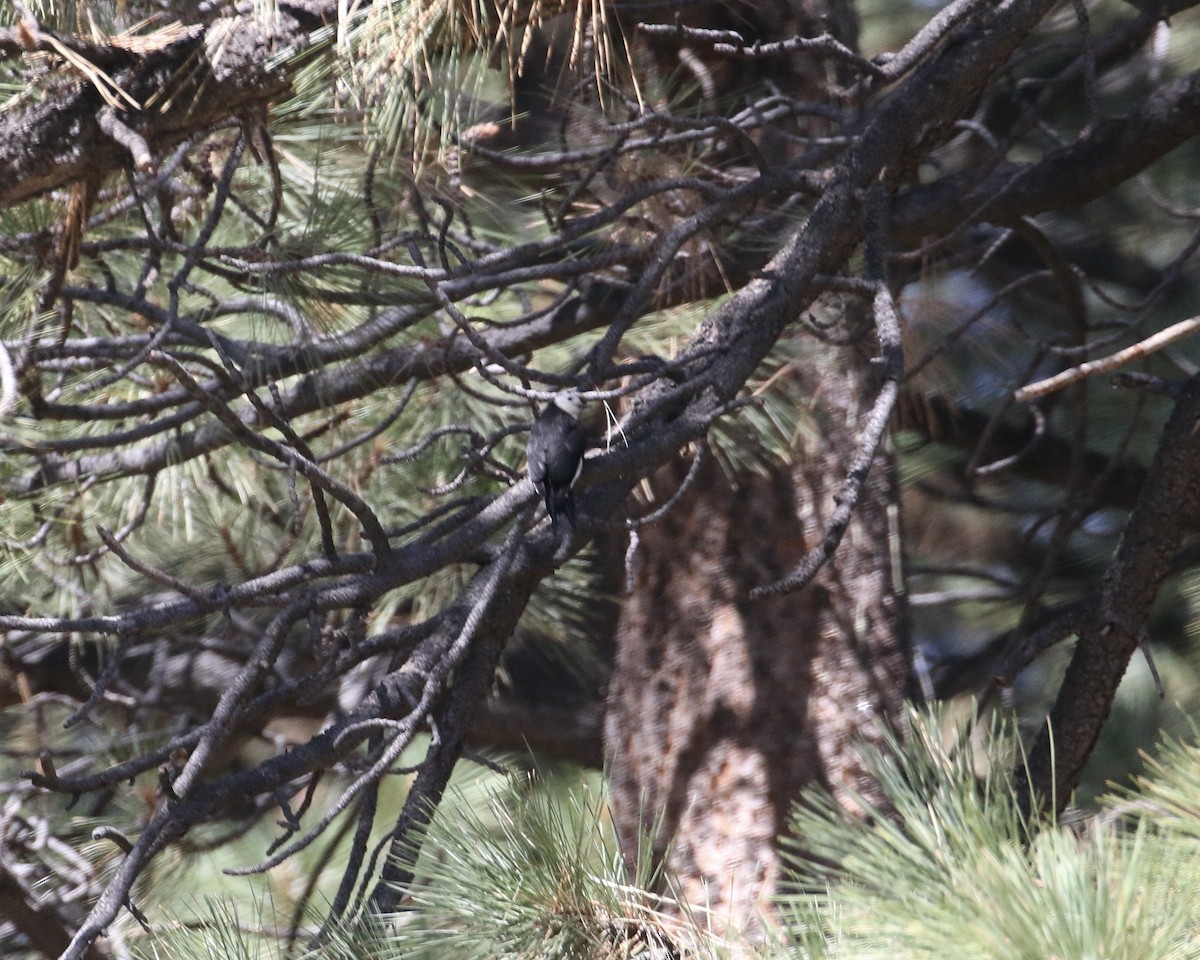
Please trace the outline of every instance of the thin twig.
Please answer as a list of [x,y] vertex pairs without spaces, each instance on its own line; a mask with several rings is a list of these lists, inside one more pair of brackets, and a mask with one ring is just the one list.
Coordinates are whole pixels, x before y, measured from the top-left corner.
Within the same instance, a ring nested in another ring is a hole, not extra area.
[[899,382],[903,375],[903,352],[899,322],[895,302],[887,283],[886,220],[888,200],[880,183],[872,190],[867,202],[866,271],[876,286],[873,307],[874,323],[880,351],[877,361],[881,369],[883,380],[872,407],[863,420],[861,440],[851,460],[847,476],[835,501],[836,506],[819,544],[807,552],[795,569],[774,583],[754,588],[750,594],[752,600],[770,597],[797,590],[808,584],[840,544],[856,509],[873,462],[883,441],[899,391]]
[[151,173],[154,168],[154,159],[148,144],[143,137],[120,120],[114,106],[106,106],[99,111],[98,120],[100,128],[114,140],[129,151],[135,166],[141,173]]
[[1014,393],[1014,400],[1019,403],[1039,399],[1089,377],[1108,372],[1135,360],[1143,358],[1195,332],[1200,329],[1200,315],[1176,323],[1126,348],[1106,357],[1082,363],[1043,380],[1022,387]]

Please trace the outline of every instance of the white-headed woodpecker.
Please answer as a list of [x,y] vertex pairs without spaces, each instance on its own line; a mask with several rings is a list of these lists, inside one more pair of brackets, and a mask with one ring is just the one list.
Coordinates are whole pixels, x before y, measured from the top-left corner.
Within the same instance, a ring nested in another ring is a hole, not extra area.
[[578,418],[585,404],[576,392],[570,391],[557,396],[544,408],[533,424],[527,444],[528,475],[531,481],[544,499],[548,515],[556,529],[560,517],[565,517],[574,528],[575,512],[572,488],[581,471],[587,435]]

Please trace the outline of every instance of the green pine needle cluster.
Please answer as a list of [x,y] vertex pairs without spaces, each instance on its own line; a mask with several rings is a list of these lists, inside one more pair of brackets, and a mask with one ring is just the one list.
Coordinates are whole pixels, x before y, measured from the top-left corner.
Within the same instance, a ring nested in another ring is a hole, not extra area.
[[[956,726],[944,711],[911,714],[903,745],[893,736],[871,758],[883,799],[859,798],[868,821],[850,816],[826,795],[813,790],[797,809],[788,846],[793,881],[779,908],[770,943],[717,939],[689,909],[649,890],[672,889],[638,850],[632,879],[610,823],[600,780],[558,776],[467,779],[442,805],[426,839],[406,908],[398,915],[369,918],[304,956],[353,960],[397,957],[528,960],[730,956],[798,960],[1102,960],[1194,960],[1200,948],[1200,746],[1166,742],[1137,787],[1116,792],[1091,814],[1066,821],[1027,820],[1018,813],[1010,774],[1021,749],[1007,724]],[[196,955],[217,958],[284,956],[241,935],[232,949],[228,922],[187,933]],[[175,955],[162,942],[145,957]]]
[[396,917],[388,936],[398,954],[419,957],[474,957],[515,958],[528,956],[532,944],[544,958],[629,956],[635,943],[653,944],[667,938],[655,899],[645,891],[647,875],[630,885],[598,790],[586,787],[563,796],[561,789],[539,789],[517,780],[471,813],[447,818],[434,829],[424,854],[422,877],[412,892],[412,912]]
[[1096,815],[1061,823],[1022,818],[1011,782],[1015,745],[1006,729],[952,731],[939,717],[913,717],[907,744],[902,749],[895,741],[872,762],[887,799],[881,804],[861,800],[873,820],[867,828],[820,795],[812,795],[796,815],[792,840],[798,890],[787,897],[785,929],[805,960],[927,960],[953,955],[958,960],[1100,960],[1170,960],[1200,957],[1200,852],[1196,803],[1181,803],[1183,784],[1200,782],[1200,756],[1193,747],[1166,745],[1155,776],[1141,781],[1142,801],[1110,800]]

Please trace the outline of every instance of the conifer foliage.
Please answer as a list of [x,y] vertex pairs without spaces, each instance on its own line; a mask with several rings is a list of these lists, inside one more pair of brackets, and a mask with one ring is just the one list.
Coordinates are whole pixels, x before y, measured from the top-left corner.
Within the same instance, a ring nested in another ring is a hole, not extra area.
[[[642,828],[708,809],[691,785],[651,812],[618,805],[614,832],[598,799],[556,803],[537,790],[464,808],[451,777],[491,743],[518,743],[598,765],[614,602],[688,493],[767,474],[779,515],[737,559],[749,576],[707,620],[717,640],[771,631],[780,643],[803,611],[833,649],[796,667],[720,644],[702,655],[704,708],[636,762],[680,772],[733,727],[751,741],[782,702],[813,729],[836,713],[882,745],[903,699],[1015,684],[1045,651],[1075,640],[1026,748],[990,761],[982,788],[968,744],[942,749],[929,726],[865,771],[859,737],[812,738],[812,803],[796,819],[794,877],[771,866],[760,936],[777,928],[799,956],[871,956],[880,936],[921,957],[962,920],[975,956],[1188,956],[1191,763],[1180,747],[1129,808],[1076,834],[1057,826],[1165,591],[1180,597],[1172,637],[1187,639],[1200,517],[1200,385],[1187,336],[1196,324],[1194,168],[1200,101],[1193,1],[955,0],[940,7],[898,1],[644,3],[639,0],[128,0],[118,3],[23,0],[0,6],[0,708],[0,952],[108,960],[159,925],[185,868],[219,850],[225,877],[288,886],[261,921],[285,948],[384,956],[401,949],[489,956],[717,956],[737,940],[691,893],[739,857],[689,846],[692,876],[668,875],[669,836],[638,843]],[[525,438],[535,411],[570,389],[594,411],[571,524],[549,522],[524,469]],[[718,769],[785,812],[794,795],[779,765]],[[891,586],[868,611],[857,557],[868,547]],[[220,945],[199,926],[199,952],[253,952],[219,907]],[[888,664],[831,635],[881,639],[885,617]],[[535,649],[534,696],[505,700]],[[792,471],[805,469],[816,492],[804,523]],[[774,850],[783,815],[757,821],[762,848]],[[1122,229],[1129,211],[1151,226],[1137,250]],[[671,546],[703,571],[705,540]],[[617,696],[679,693],[635,682]],[[779,920],[776,882],[795,884]],[[830,370],[856,403],[837,406]],[[1118,368],[1122,395],[1094,380]],[[855,522],[876,519],[866,548]],[[789,695],[762,694],[767,675]]]

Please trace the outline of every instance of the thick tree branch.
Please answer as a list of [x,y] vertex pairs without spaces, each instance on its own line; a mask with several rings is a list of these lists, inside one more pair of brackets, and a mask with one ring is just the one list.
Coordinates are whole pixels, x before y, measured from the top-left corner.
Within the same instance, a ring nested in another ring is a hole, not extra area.
[[[105,101],[95,84],[83,80],[31,107],[0,115],[0,205],[9,205],[83,179],[95,180],[130,164],[132,143],[140,166],[149,160],[142,147],[159,156],[192,134],[228,121],[230,116],[261,111],[287,93],[291,80],[290,62],[279,54],[308,44],[308,32],[336,14],[337,3],[328,2],[306,16],[283,3],[267,22],[250,15],[218,20],[204,27],[174,28],[172,41],[134,56],[127,48],[122,51],[123,64],[110,75],[114,85],[123,93],[121,114],[104,112]],[[105,51],[84,49],[76,54],[85,60]],[[121,136],[113,136],[113,119],[119,119]]]
[[1132,655],[1141,643],[1146,622],[1187,530],[1200,516],[1200,403],[1200,377],[1192,377],[1163,429],[1155,459],[1139,498],[1079,633],[1076,648],[1047,724],[1041,732],[1026,765],[1018,765],[1017,780],[1020,798],[1026,810],[1049,810],[1059,814],[1069,802],[1110,710],[1115,692]]
[[[268,374],[278,377],[307,372],[275,405],[275,414],[285,421],[365,396],[389,386],[398,386],[470,370],[480,359],[480,353],[465,337],[372,351],[359,363],[340,365],[307,347],[276,356],[243,370],[244,381],[251,386],[262,386]],[[20,497],[72,477],[93,476],[99,478],[156,473],[175,463],[189,460],[231,444],[235,435],[222,423],[209,423],[156,442],[76,458],[44,456],[38,470],[11,484],[9,493]],[[610,317],[609,299],[602,284],[592,284],[548,314],[514,326],[484,333],[490,349],[508,356],[518,356],[569,336],[604,325]],[[382,311],[374,325],[397,323],[408,311],[400,307]],[[157,433],[177,425],[168,417],[152,426]],[[246,421],[253,424],[257,413],[247,412]],[[180,416],[183,423],[192,418],[186,409]],[[210,387],[209,392],[218,398],[221,394]]]
[[856,510],[870,470],[888,428],[899,391],[898,379],[903,370],[903,359],[900,346],[899,326],[892,297],[884,281],[880,279],[874,302],[874,319],[880,344],[879,364],[883,372],[883,378],[872,406],[862,421],[859,445],[848,467],[846,478],[836,499],[836,506],[818,545],[809,550],[795,569],[779,580],[756,588],[751,593],[751,598],[756,600],[803,588],[814,578],[818,571],[838,547]]
[[[298,531],[270,562],[236,563],[233,586],[196,586],[147,561],[151,544],[108,540],[115,557],[179,593],[114,603],[82,596],[74,618],[0,615],[0,629],[48,643],[81,631],[119,639],[115,663],[193,620],[255,619],[228,660],[229,676],[193,726],[118,766],[42,772],[36,785],[65,793],[96,790],[186,757],[161,777],[156,809],[71,949],[74,958],[117,916],[151,857],[196,825],[242,803],[282,803],[287,827],[271,857],[287,857],[357,807],[360,833],[335,913],[366,901],[391,909],[411,876],[411,855],[468,737],[504,734],[482,705],[503,646],[540,581],[599,530],[620,526],[632,489],[738,406],[747,383],[824,289],[875,293],[880,364],[863,393],[875,399],[818,562],[832,554],[864,491],[865,470],[888,429],[901,377],[899,325],[886,283],[888,259],[933,236],[949,248],[961,222],[1024,216],[1096,196],[1199,129],[1200,80],[1188,76],[1035,163],[989,165],[924,186],[913,185],[1052,6],[1052,0],[958,0],[898,57],[860,68],[895,85],[872,101],[879,84],[860,83],[861,111],[816,110],[776,91],[731,118],[685,118],[630,98],[622,121],[591,118],[579,148],[506,158],[514,170],[578,164],[547,197],[546,232],[506,247],[469,224],[457,168],[434,191],[423,183],[388,198],[381,169],[368,171],[361,198],[375,228],[356,249],[293,249],[283,241],[282,149],[263,143],[277,195],[256,201],[233,188],[259,115],[290,90],[292,62],[286,56],[335,5],[284,3],[269,28],[246,16],[190,29],[143,53],[91,48],[112,82],[72,78],[40,104],[0,117],[0,206],[129,167],[141,168],[70,222],[90,224],[79,267],[43,296],[42,325],[0,362],[0,413],[14,422],[3,494],[27,514],[29,554],[107,495],[148,478],[133,522],[139,528],[183,463],[236,444],[274,459],[256,463],[292,508]],[[636,391],[611,448],[587,459],[579,479],[580,521],[572,532],[525,526],[534,494],[501,444],[525,427],[511,397],[543,396],[536,386],[578,387],[606,397]],[[371,666],[370,693],[330,714],[322,733],[247,770],[220,769],[217,750],[298,702],[323,702],[357,666]],[[631,346],[639,321],[656,308],[713,293],[687,288],[691,276],[718,274],[728,294],[668,361]],[[423,411],[390,398],[336,409],[382,390],[442,380],[453,380],[496,420],[402,434]],[[449,500],[459,481],[424,483],[414,523],[384,512],[411,477],[386,474],[450,437],[468,441],[453,467],[491,484],[473,496]],[[376,786],[417,731],[433,737],[410,798],[387,842],[368,852]],[[477,573],[437,614],[397,611],[388,644],[364,635],[384,596],[452,569]],[[930,408],[926,428],[995,450],[1028,451],[1028,433],[984,416]],[[1126,609],[1146,546],[1123,545],[1101,597],[1108,616],[1086,629],[1127,647]],[[1012,465],[1027,478],[1086,477],[1095,460],[1083,444],[1038,434],[1041,446]],[[304,488],[278,469],[281,463],[348,508],[341,532],[323,516],[324,557],[300,537]],[[350,787],[309,827],[286,799],[325,770],[351,770]],[[1094,499],[1150,498],[1156,477],[1102,458]],[[60,238],[52,227],[5,239],[2,251],[23,269]],[[868,229],[866,282],[853,259],[884,184],[893,203],[887,231]],[[106,548],[64,537],[63,569],[86,573]],[[605,327],[606,335],[571,344],[575,359],[536,363],[525,355]],[[1115,661],[1079,668],[1096,704],[1108,694]],[[747,44],[737,48],[759,69],[788,48]],[[276,656],[298,646],[315,669],[277,669]],[[115,666],[93,683],[92,711],[119,679]],[[595,749],[594,730],[584,724],[566,746]],[[1045,277],[994,294],[1003,308]],[[840,126],[824,139],[808,125],[813,114]],[[676,167],[671,145],[688,142],[690,168]],[[287,511],[251,503],[282,530]],[[1165,522],[1148,505],[1129,528]],[[304,312],[310,303],[335,315],[328,327]],[[231,124],[246,133],[233,152],[222,138]],[[371,886],[388,846],[402,853]],[[1081,757],[1091,748],[1087,730],[1071,731]],[[241,231],[270,240],[225,248]],[[1175,520],[1176,536],[1200,516],[1200,507]],[[490,159],[469,144],[454,160]],[[157,162],[183,185],[166,189]],[[1112,653],[1098,641],[1089,655],[1098,662]],[[364,530],[374,554],[356,552]],[[1072,318],[1087,326],[1080,295]],[[299,285],[294,305],[278,291]]]
[[1118,460],[1094,450],[1077,451],[1071,441],[1053,433],[1039,435],[1033,423],[1022,425],[1006,420],[989,427],[992,418],[986,413],[970,406],[956,405],[943,396],[902,392],[899,417],[901,426],[918,432],[930,441],[955,447],[973,458],[986,462],[1010,459],[1014,461],[1006,470],[1014,475],[1051,485],[1064,485],[1070,475],[1073,458],[1081,456],[1084,475],[1096,479],[1087,492],[1098,505],[1127,510],[1134,506],[1146,479],[1146,466],[1129,457]]
[[[71,939],[67,921],[53,907],[52,903],[40,902],[34,890],[29,889],[10,870],[7,865],[0,863],[0,917],[6,918],[25,936],[32,948],[47,958],[54,958],[64,951]],[[110,952],[94,943],[83,956],[83,960],[109,960]]]
[[1200,133],[1200,70],[1157,88],[1124,117],[1103,121],[1080,139],[1030,163],[999,163],[982,181],[975,169],[953,174],[931,184],[911,187],[897,194],[892,221],[893,236],[903,244],[919,244],[930,238],[946,238],[965,224],[986,221],[1009,224],[1022,217],[1079,206],[1101,196],[1137,174],[1176,147]]

